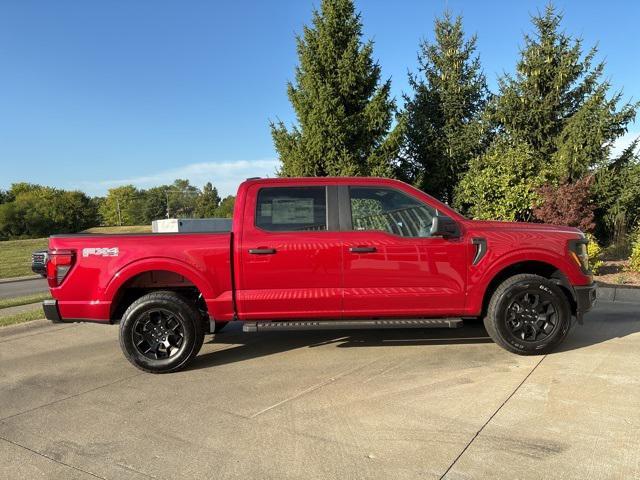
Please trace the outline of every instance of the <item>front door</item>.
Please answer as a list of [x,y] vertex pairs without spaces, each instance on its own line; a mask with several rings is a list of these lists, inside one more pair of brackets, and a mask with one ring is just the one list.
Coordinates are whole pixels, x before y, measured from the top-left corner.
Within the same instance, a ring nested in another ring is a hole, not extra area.
[[237,306],[241,319],[326,318],[340,318],[342,312],[341,263],[341,245],[337,229],[337,221],[332,220],[337,209],[337,188],[317,184],[305,186],[255,186],[248,189],[240,244],[239,281],[236,292]]
[[464,295],[466,278],[466,249],[462,240],[430,237],[430,227],[437,210],[432,206],[408,193],[395,188],[368,186],[342,187],[340,207],[350,209],[350,216],[345,214],[347,226],[343,228],[343,253],[344,317],[414,316],[418,317],[437,316],[459,313],[465,305]]

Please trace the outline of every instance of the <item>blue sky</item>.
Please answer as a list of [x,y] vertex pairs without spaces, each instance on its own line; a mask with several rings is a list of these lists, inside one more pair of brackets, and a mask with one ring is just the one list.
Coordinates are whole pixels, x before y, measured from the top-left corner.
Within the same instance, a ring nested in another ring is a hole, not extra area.
[[[12,182],[26,181],[102,194],[110,187],[130,183],[145,187],[187,177],[198,187],[210,180],[225,194],[233,193],[238,183],[247,176],[273,175],[277,162],[268,126],[269,119],[295,120],[285,92],[286,81],[292,79],[296,60],[294,37],[310,19],[313,6],[320,1],[137,1],[113,0],[109,2],[4,0],[0,5],[0,186],[6,189]],[[415,69],[418,41],[432,38],[432,22],[446,8],[463,15],[466,32],[478,34],[478,49],[491,88],[499,74],[513,70],[523,33],[530,31],[530,14],[544,8],[544,1],[491,1],[359,0],[357,6],[362,15],[366,37],[375,40],[375,56],[381,65],[384,78],[390,77],[397,100],[407,88],[407,69]],[[640,99],[640,42],[636,33],[640,2],[558,1],[554,3],[565,13],[565,31],[583,37],[587,46],[599,43],[600,57],[607,59],[607,74],[616,89],[623,88],[626,98]],[[640,134],[640,121],[635,122],[623,143]]]

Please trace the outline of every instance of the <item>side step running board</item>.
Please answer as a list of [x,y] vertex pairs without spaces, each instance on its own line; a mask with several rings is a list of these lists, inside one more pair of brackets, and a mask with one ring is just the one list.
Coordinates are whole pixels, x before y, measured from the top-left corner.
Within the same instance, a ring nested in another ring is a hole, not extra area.
[[462,326],[463,322],[462,318],[438,318],[436,319],[379,319],[373,320],[369,319],[359,320],[319,320],[297,321],[268,321],[246,322],[243,325],[243,332],[280,331],[313,330],[334,330],[357,329],[381,329],[404,328],[457,328]]

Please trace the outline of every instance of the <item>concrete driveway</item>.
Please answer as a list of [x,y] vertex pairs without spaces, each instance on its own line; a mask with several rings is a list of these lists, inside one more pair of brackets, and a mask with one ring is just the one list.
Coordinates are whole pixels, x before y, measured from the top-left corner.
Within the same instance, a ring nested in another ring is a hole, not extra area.
[[124,360],[118,349],[117,326],[31,324],[0,329],[0,478],[120,479],[155,478],[309,479],[524,478],[637,478],[640,474],[640,320],[638,304],[603,303],[585,319],[585,326],[575,326],[561,350],[548,356],[522,357],[510,354],[491,343],[479,324],[452,331],[428,330],[244,334],[234,327],[207,342],[191,370],[163,376],[141,374]]

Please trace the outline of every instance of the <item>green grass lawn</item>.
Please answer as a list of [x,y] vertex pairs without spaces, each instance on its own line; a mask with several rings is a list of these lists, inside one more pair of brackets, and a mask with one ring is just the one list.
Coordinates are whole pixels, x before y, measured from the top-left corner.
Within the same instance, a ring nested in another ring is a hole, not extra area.
[[41,307],[38,307],[28,311],[15,314],[10,316],[0,317],[0,327],[21,323],[40,319],[44,319],[44,314]]
[[[29,275],[34,274],[31,270],[31,253],[36,250],[46,249],[48,244],[48,238],[0,241],[0,279],[14,277]],[[139,225],[137,226],[109,227],[96,227],[83,231],[86,233],[105,233],[109,234],[120,233],[151,233],[151,225]]]
[[0,278],[5,278],[29,275],[34,274],[31,270],[31,253],[36,250],[46,249],[48,242],[47,238],[41,238],[38,239],[0,241]]
[[31,295],[11,298],[4,299],[0,299],[0,314],[2,313],[1,309],[17,306],[40,302],[51,297],[48,292],[44,292]]

